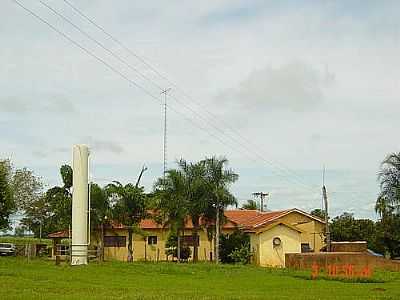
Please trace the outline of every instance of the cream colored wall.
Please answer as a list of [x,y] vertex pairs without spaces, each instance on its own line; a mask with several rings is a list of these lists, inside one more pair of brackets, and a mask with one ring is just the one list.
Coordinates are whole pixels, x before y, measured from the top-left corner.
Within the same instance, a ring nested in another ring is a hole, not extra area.
[[[134,261],[146,260],[151,261],[157,261],[157,255],[159,260],[167,260],[165,252],[165,244],[169,233],[168,229],[145,230],[147,235],[157,236],[157,245],[148,245],[143,236],[138,234],[133,234],[133,255]],[[119,230],[105,230],[105,236],[126,236],[126,247],[105,247],[104,252],[106,260],[119,260],[126,261],[128,250],[127,251],[128,242],[128,234],[127,230],[117,229]],[[212,252],[212,257],[215,257],[213,249],[214,249],[214,243],[209,241],[205,230],[201,229],[198,233],[199,237],[198,258],[202,261],[210,260],[210,252]],[[189,230],[185,230],[184,235],[191,235],[193,231]],[[232,233],[234,230],[223,230],[222,234]],[[193,257],[193,247],[191,247],[192,255],[191,260]],[[92,244],[96,244],[95,240]]]
[[[285,253],[301,253],[301,236],[299,232],[288,227],[283,225],[278,225],[268,230],[258,234],[259,241],[259,245],[258,259],[259,265],[264,266],[275,266],[284,267],[285,263]],[[281,246],[275,247],[273,244],[273,239],[278,236],[281,240]]]
[[[104,247],[104,259],[107,260],[117,260],[126,261],[128,252],[127,249],[127,244],[126,247]],[[107,236],[128,236],[127,230],[105,230],[104,235]],[[127,237],[126,239],[126,243],[128,243]]]
[[[207,235],[206,231],[202,229],[198,233],[199,237],[198,258],[201,261],[206,261],[210,260],[210,252],[213,252],[214,243],[209,241]],[[193,234],[191,230],[185,230],[184,233],[185,235],[189,235]],[[194,247],[190,247],[192,255],[190,259],[191,260],[193,259],[193,255]],[[213,258],[214,257],[214,253],[212,253]]]
[[[133,257],[134,261],[147,260],[151,261],[162,260],[166,260],[165,249],[165,242],[169,233],[165,230],[158,229],[156,230],[145,230],[146,235],[151,236],[157,236],[157,245],[148,245],[147,241],[144,236],[136,233],[133,234],[133,241],[132,245],[133,251]],[[116,230],[107,230],[105,233],[106,236],[126,236],[126,247],[104,247],[104,255],[106,260],[119,260],[124,261],[127,259],[128,249],[128,231],[124,229],[120,229]]]
[[283,222],[294,226],[298,228],[303,231],[301,234],[301,243],[309,243],[310,247],[317,253],[324,245],[324,237],[322,233],[324,232],[324,224],[317,221],[302,214],[295,212],[289,214],[278,219]]
[[250,238],[250,250],[251,250],[253,254],[252,259],[252,263],[256,265],[259,265],[260,263],[260,235],[255,233],[251,233],[249,234]]

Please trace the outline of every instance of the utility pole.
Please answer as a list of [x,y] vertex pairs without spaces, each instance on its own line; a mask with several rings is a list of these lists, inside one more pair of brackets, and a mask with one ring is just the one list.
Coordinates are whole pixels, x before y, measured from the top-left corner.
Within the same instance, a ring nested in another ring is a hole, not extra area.
[[328,204],[327,193],[325,185],[325,168],[324,166],[323,173],[323,179],[322,194],[324,202],[325,218],[325,225],[326,245],[326,251],[329,252],[330,252],[331,248],[331,242],[329,225],[328,220],[329,222],[328,213]]
[[268,196],[270,194],[268,193],[260,192],[256,192],[251,194],[256,197],[260,197],[260,211],[263,212],[264,210],[264,197]]
[[164,125],[163,144],[163,174],[164,184],[165,182],[165,177],[167,166],[167,93],[172,89],[170,88],[166,88],[168,89],[164,89],[161,93],[161,95],[164,94],[164,106],[163,104],[164,112]]

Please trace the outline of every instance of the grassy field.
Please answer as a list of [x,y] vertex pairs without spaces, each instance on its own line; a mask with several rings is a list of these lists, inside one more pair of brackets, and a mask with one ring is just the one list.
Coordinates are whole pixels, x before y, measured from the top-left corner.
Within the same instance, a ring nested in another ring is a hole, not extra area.
[[216,266],[208,264],[139,263],[128,264],[121,262],[112,262],[100,264],[93,263],[85,267],[71,267],[67,265],[55,266],[53,262],[41,260],[34,260],[28,261],[22,258],[8,257],[0,257],[0,299],[158,299],[400,299],[400,273],[376,273],[374,281],[383,281],[385,282],[360,283],[344,282],[324,279],[310,280],[308,273],[243,266],[228,265]]

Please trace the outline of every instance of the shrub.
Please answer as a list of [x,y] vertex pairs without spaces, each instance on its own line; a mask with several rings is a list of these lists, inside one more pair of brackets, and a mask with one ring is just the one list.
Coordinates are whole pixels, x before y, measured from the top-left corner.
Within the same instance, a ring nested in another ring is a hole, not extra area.
[[245,250],[241,248],[247,248],[250,253],[250,240],[249,235],[238,230],[236,230],[231,234],[221,235],[220,240],[220,247],[219,256],[222,263],[237,263],[237,259],[238,253],[236,253],[232,256],[231,254],[234,252],[241,251],[242,255],[245,251]]
[[250,246],[249,244],[245,244],[238,248],[234,249],[228,256],[232,259],[234,263],[246,264],[250,263],[250,261],[252,254],[250,250]]
[[[178,257],[177,244],[177,238],[176,234],[172,233],[170,233],[166,243],[166,252],[165,250],[166,255],[171,255],[176,258]],[[188,246],[181,243],[180,252],[180,259],[182,260],[186,260],[190,258],[191,256],[191,250]]]

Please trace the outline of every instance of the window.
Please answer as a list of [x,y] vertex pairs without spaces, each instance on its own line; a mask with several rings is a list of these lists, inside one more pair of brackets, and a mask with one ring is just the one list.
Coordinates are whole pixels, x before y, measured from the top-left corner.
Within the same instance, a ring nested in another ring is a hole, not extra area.
[[199,246],[199,238],[198,234],[194,239],[192,235],[185,235],[183,238],[183,245],[188,246]]
[[157,236],[148,236],[148,244],[151,245],[156,245],[157,243]]
[[124,236],[105,236],[104,239],[104,247],[126,247],[126,237]]
[[313,251],[310,246],[309,243],[302,243],[301,246],[301,251],[302,253],[313,252]]

